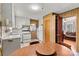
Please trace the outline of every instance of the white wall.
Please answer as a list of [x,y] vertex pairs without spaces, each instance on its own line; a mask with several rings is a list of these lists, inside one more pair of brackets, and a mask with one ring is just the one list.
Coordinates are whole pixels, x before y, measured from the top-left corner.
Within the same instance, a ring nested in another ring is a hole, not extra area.
[[1,3],[0,5],[0,22],[1,20]]
[[30,19],[25,17],[16,16],[16,26],[17,28],[21,28],[23,24],[24,25],[30,25]]
[[39,19],[39,26],[37,34],[39,35],[37,35],[39,40],[43,41],[43,19]]
[[39,25],[43,24],[43,19],[40,19],[39,21]]
[[[1,20],[1,3],[0,5],[0,22]],[[1,26],[0,28],[0,37],[1,35]]]

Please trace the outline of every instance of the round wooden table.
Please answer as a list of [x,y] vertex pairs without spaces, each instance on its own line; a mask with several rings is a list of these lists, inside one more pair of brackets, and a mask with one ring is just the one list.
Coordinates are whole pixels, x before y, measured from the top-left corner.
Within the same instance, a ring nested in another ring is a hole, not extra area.
[[51,46],[50,47],[47,43],[47,45],[43,45],[39,43],[39,44],[30,45],[16,50],[17,51],[14,51],[9,55],[14,56],[36,56],[40,54],[40,56],[49,56],[55,53],[56,51],[57,56],[73,56],[74,55],[72,51],[73,50],[71,50],[68,48],[62,45],[56,43]]
[[55,56],[56,54],[55,45],[53,43],[53,46],[49,45],[41,44],[37,46],[36,50],[36,54],[39,56]]

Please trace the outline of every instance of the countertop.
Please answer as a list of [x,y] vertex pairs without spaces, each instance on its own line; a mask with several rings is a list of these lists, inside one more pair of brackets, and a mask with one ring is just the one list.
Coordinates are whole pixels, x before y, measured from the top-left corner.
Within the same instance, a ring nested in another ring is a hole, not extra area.
[[21,36],[17,34],[18,35],[7,35],[0,37],[2,40],[11,39],[20,38]]

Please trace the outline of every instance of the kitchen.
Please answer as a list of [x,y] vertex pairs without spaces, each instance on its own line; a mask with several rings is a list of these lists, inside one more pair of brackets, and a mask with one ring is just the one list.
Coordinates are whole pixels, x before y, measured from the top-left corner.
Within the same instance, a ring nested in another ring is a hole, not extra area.
[[[60,14],[61,14],[70,10],[72,10],[79,7],[79,4],[64,4],[64,5],[59,3],[53,4],[46,4],[40,3],[42,4],[34,3],[36,4],[28,3],[30,4],[18,3],[20,4],[16,3],[4,3],[0,4],[0,22],[1,26],[0,31],[1,34],[0,39],[1,40],[0,44],[1,48],[0,46],[1,54],[3,56],[7,56],[11,55],[11,53],[15,52],[13,55],[16,55],[14,54],[17,52],[15,51],[19,49],[19,52],[20,51],[17,55],[19,55],[20,52],[22,52],[20,50],[21,49],[25,48],[25,49],[23,50],[22,50],[24,55],[24,51],[25,50],[27,52],[31,51],[30,50],[35,53],[36,50],[34,49],[38,49],[38,51],[40,46],[38,44],[37,48],[34,48],[32,47],[34,46],[30,46],[33,44],[40,43],[44,42],[42,43],[45,43],[48,48],[47,49],[48,51],[49,45],[53,46],[53,43],[57,43],[56,45],[58,46],[56,48],[60,47],[59,48],[57,51],[58,55],[68,55],[66,56],[71,55],[73,55],[72,50],[68,49],[67,47],[62,45],[58,44],[58,42],[61,43],[62,43],[62,40],[60,40],[57,42],[56,42],[56,38],[58,40],[56,36],[57,34],[60,38],[60,34],[59,33],[61,32],[56,33],[56,29],[57,29],[56,27],[57,23],[56,25],[57,20],[63,20],[60,18]],[[46,53],[50,53],[49,54],[53,52],[51,52],[52,50],[55,54],[54,50],[55,52],[54,48],[50,51]],[[27,48],[27,51],[26,50],[26,47],[27,47],[32,48],[30,49]],[[41,52],[44,52],[44,48],[43,46],[43,51]],[[32,50],[31,49],[33,48],[34,50],[34,51]],[[64,53],[61,51],[65,51]],[[79,42],[77,41],[76,41],[77,43]],[[68,52],[68,54],[65,53]],[[78,39],[78,34],[77,37]],[[60,22],[59,24],[61,24]],[[63,48],[61,47],[63,46]],[[60,7],[61,6],[63,7]],[[65,9],[66,8],[68,9]],[[59,18],[61,19],[58,19]],[[78,22],[78,19],[77,20]],[[77,46],[78,48],[78,45]],[[29,54],[30,56],[30,53]]]
[[[29,41],[30,42],[33,40],[37,41],[41,41],[43,40],[38,40],[37,37],[41,39],[42,39],[42,36],[39,37],[38,35],[39,35],[37,32],[37,31],[40,32],[42,31],[39,31],[43,29],[41,27],[39,30],[39,28],[35,26],[39,25],[39,22],[33,26],[32,25],[30,20],[32,19],[35,19],[33,18],[30,19],[30,17],[22,16],[17,16],[13,13],[16,12],[14,10],[17,10],[17,5],[16,3],[16,7],[13,5],[15,4],[8,3],[10,4],[4,3],[0,5],[1,7],[1,13],[2,11],[1,15],[1,19],[4,19],[0,21],[2,22],[1,26],[2,24],[1,28],[0,28],[2,33],[0,39],[1,37],[1,46],[3,51],[3,55],[7,55],[11,53],[13,51],[19,48],[21,48],[29,45]],[[36,31],[35,34],[36,32],[36,38],[33,38],[32,40],[32,35],[31,37],[32,31]],[[37,19],[34,20],[39,21]],[[42,35],[44,34],[42,33],[40,34]],[[15,7],[15,9],[13,8]],[[35,27],[35,30],[34,29]]]

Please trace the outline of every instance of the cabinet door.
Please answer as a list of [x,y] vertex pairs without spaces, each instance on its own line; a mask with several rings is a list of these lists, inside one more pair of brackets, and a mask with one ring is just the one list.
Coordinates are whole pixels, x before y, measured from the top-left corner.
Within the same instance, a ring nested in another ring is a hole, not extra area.
[[2,41],[2,50],[3,56],[8,56],[9,55],[16,50],[20,48],[20,39],[18,38],[14,39],[7,39]]

